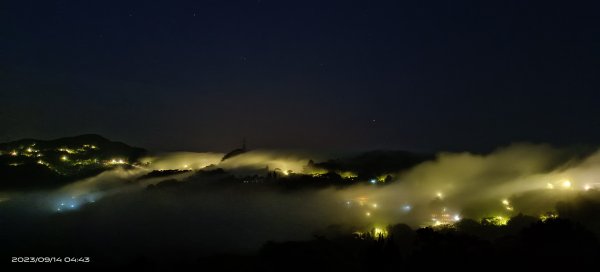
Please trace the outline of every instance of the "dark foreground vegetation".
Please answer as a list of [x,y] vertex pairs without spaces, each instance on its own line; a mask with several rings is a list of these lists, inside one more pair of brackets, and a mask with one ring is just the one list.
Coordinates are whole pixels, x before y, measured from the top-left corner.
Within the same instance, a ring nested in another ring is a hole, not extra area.
[[309,270],[317,268],[339,271],[397,271],[403,268],[430,270],[434,268],[445,269],[478,268],[491,267],[495,268],[528,266],[534,268],[550,268],[557,265],[576,266],[595,263],[600,255],[600,248],[596,237],[580,225],[565,219],[553,219],[542,222],[535,222],[521,229],[520,224],[529,218],[515,218],[515,222],[503,227],[477,225],[474,221],[461,222],[454,228],[437,229],[425,228],[414,230],[405,225],[396,225],[390,228],[388,236],[368,237],[360,239],[349,236],[341,236],[331,239],[316,237],[313,241],[301,242],[268,243],[261,250],[256,262],[258,270],[276,271],[283,270],[287,267],[302,268]]
[[328,236],[316,236],[309,241],[267,242],[256,255],[219,254],[176,263],[162,263],[154,261],[151,257],[142,255],[126,264],[131,267],[153,269],[164,267],[191,266],[201,268],[211,267],[211,270],[245,271],[376,271],[459,270],[469,269],[485,270],[508,269],[531,269],[531,271],[554,270],[558,268],[573,269],[590,268],[595,267],[600,257],[600,245],[595,235],[580,224],[568,219],[549,219],[542,222],[532,217],[520,215],[515,217],[505,226],[486,225],[470,220],[464,220],[452,227],[438,228],[423,228],[415,230],[404,224],[391,226],[386,237],[367,235],[358,238],[356,234],[338,233],[333,226]]

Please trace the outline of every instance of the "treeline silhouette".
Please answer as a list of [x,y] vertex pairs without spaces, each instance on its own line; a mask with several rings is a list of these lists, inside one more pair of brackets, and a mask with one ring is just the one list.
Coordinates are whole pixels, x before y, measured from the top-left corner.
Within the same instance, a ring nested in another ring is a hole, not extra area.
[[600,255],[600,245],[595,235],[580,224],[567,219],[549,219],[543,222],[532,217],[520,215],[510,220],[507,226],[498,226],[481,224],[472,220],[464,220],[452,227],[440,228],[423,228],[415,230],[404,224],[395,225],[389,228],[387,237],[370,235],[360,238],[347,234],[334,237],[319,236],[310,241],[300,242],[269,242],[263,246],[254,264],[257,271],[311,270],[348,271],[386,271],[448,269],[459,269],[472,268],[479,269],[520,268],[526,267],[539,269],[565,266],[573,268],[595,265]]
[[[420,271],[443,270],[460,271],[475,269],[479,271],[506,269],[541,271],[554,271],[559,268],[577,271],[586,268],[595,268],[600,257],[600,244],[596,236],[581,224],[569,219],[555,218],[542,221],[534,217],[519,214],[513,218],[504,226],[486,224],[468,219],[463,220],[453,226],[414,229],[404,224],[390,225],[386,236],[369,233],[358,235],[341,230],[341,226],[331,226],[326,235],[315,235],[312,240],[304,241],[266,242],[256,255],[218,254],[206,257],[201,257],[190,263],[161,264],[172,268],[180,266],[204,268],[210,267],[212,271]],[[142,256],[127,264],[133,268],[162,269],[160,264],[154,263],[151,257]]]

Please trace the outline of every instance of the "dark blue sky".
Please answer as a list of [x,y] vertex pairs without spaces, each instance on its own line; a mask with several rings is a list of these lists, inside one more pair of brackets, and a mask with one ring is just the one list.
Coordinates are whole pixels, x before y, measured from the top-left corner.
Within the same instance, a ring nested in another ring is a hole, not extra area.
[[251,147],[284,148],[368,149],[387,148],[428,151],[437,150],[485,150],[515,141],[546,142],[556,144],[600,144],[600,40],[599,5],[567,1],[426,1],[127,1],[9,1],[0,3],[0,141],[25,137],[51,138],[84,133],[96,133],[156,150],[227,150],[237,146],[243,136],[247,137]]

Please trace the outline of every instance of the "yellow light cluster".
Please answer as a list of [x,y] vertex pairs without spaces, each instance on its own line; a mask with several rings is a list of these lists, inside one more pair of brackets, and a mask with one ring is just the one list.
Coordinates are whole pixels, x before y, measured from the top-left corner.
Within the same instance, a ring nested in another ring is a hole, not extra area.
[[557,187],[564,189],[571,189],[573,188],[573,184],[571,181],[571,180],[566,179],[558,182],[552,183],[550,183],[550,182],[546,184],[546,188],[549,189],[554,189]]
[[482,221],[491,225],[499,226],[503,226],[508,224],[509,218],[502,216],[493,216],[495,217],[491,217],[482,219]]
[[69,154],[76,154],[77,152],[75,150],[67,148],[59,148],[58,151],[63,152],[65,152]]
[[502,202],[503,206],[504,204],[505,209],[509,211],[513,211],[515,209],[510,205],[510,201],[509,203],[508,199],[503,199]]
[[558,214],[557,214],[553,212],[548,212],[548,213],[540,215],[539,217],[542,222],[544,222],[549,219],[553,219],[558,218]]
[[42,160],[38,160],[37,163],[41,165],[48,166],[49,166],[49,163],[46,162]]
[[380,236],[384,237],[384,238],[388,236],[388,232],[387,229],[379,227],[375,227],[373,230],[373,235],[374,237],[378,237]]
[[439,192],[437,192],[436,195],[437,198],[442,199],[443,197],[443,193]]
[[107,162],[107,164],[112,165],[126,164],[127,162],[122,159],[114,158],[116,159],[113,159]]

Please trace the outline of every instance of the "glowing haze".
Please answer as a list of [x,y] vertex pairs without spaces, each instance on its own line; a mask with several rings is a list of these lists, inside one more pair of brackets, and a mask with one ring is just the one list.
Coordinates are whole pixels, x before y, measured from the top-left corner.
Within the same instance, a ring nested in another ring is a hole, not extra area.
[[[4,193],[0,208],[0,216],[13,213],[28,214],[32,224],[49,224],[48,231],[66,227],[60,222],[84,216],[88,219],[79,222],[81,231],[95,229],[100,240],[117,239],[116,233],[124,233],[131,241],[131,248],[123,248],[123,254],[135,249],[135,244],[157,233],[169,233],[167,243],[188,244],[192,241],[203,241],[193,244],[208,252],[216,250],[255,250],[266,241],[308,239],[316,231],[324,230],[333,225],[341,226],[348,231],[360,231],[374,228],[383,232],[389,224],[405,223],[414,227],[451,224],[466,218],[476,219],[493,218],[497,224],[505,224],[509,217],[522,213],[535,216],[553,216],[558,201],[569,201],[577,196],[597,194],[600,187],[600,152],[582,152],[533,144],[514,144],[486,154],[458,153],[440,153],[432,160],[424,162],[401,173],[388,173],[394,177],[393,182],[365,181],[348,186],[284,191],[274,187],[240,183],[235,186],[217,186],[223,179],[214,176],[198,174],[193,170],[225,169],[228,176],[264,175],[266,170],[314,175],[305,167],[310,159],[323,158],[323,154],[310,154],[306,152],[252,151],[221,162],[223,154],[178,152],[145,158],[140,166],[128,168],[118,167],[50,192],[24,193]],[[181,185],[172,189],[143,190],[149,186],[168,180]],[[155,170],[180,169],[172,175],[144,177]],[[27,228],[12,231],[27,233]]]

